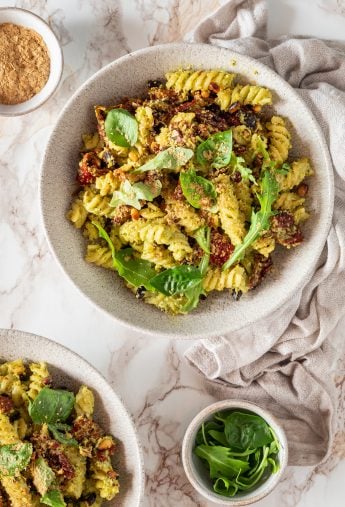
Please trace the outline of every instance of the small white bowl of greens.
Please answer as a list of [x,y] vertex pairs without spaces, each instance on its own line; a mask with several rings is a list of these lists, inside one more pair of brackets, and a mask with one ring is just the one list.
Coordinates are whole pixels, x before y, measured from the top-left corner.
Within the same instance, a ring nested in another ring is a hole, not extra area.
[[287,465],[288,451],[286,436],[280,425],[269,412],[250,402],[238,400],[224,400],[211,405],[202,410],[192,421],[186,431],[182,446],[182,461],[188,479],[197,492],[208,500],[221,505],[248,505],[258,501],[270,493],[278,483]]

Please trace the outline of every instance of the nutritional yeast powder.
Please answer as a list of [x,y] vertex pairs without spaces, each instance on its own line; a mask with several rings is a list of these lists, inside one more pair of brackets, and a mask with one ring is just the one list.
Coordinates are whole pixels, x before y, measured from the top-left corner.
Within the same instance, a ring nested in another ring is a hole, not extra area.
[[50,60],[47,48],[41,36],[34,30],[10,23],[0,24],[0,103],[5,104],[16,104],[21,103],[31,98],[41,90],[47,81],[50,73]]

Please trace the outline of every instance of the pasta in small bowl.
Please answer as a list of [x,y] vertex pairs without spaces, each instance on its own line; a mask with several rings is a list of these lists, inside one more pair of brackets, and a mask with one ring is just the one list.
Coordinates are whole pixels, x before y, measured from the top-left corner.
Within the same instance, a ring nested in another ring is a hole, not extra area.
[[0,355],[0,497],[2,504],[17,507],[32,507],[40,505],[55,507],[123,505],[133,506],[139,504],[143,483],[140,452],[133,424],[122,404],[102,377],[89,365],[76,355],[61,346],[42,338],[16,331],[0,330],[1,341]]
[[[144,331],[171,336],[203,337],[237,329],[266,315],[282,304],[304,284],[318,258],[330,224],[332,191],[332,179],[327,151],[320,129],[304,104],[290,87],[270,70],[246,57],[214,47],[176,44],[137,52],[128,59],[123,58],[98,73],[66,107],[49,142],[43,167],[42,192],[43,215],[48,237],[59,261],[80,289],[100,307],[123,322]],[[57,194],[55,209],[49,209],[48,198],[54,188]],[[80,124],[67,139],[62,127],[72,124]],[[62,176],[58,184],[52,172],[53,159],[55,175],[57,165]],[[65,215],[78,231],[56,216],[57,212]],[[116,94],[109,83],[113,74],[116,78]],[[63,155],[55,146],[66,145]],[[61,227],[68,242],[61,241]],[[70,200],[61,190],[70,190]],[[71,250],[75,262],[69,263]]]

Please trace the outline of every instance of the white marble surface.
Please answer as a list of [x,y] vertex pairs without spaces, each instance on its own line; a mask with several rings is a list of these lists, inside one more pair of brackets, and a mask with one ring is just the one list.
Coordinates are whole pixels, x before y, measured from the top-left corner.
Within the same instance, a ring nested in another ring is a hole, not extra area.
[[[208,505],[193,492],[184,475],[180,461],[180,443],[185,428],[195,413],[214,399],[208,392],[205,382],[184,360],[183,353],[189,343],[145,337],[128,330],[98,311],[81,296],[61,272],[49,252],[40,221],[38,197],[38,185],[41,157],[52,126],[65,101],[83,81],[104,65],[127,52],[156,43],[178,40],[204,16],[221,4],[222,0],[38,0],[21,0],[13,3],[36,12],[49,22],[60,38],[64,50],[65,66],[62,84],[53,98],[39,110],[21,118],[0,118],[0,327],[17,328],[43,335],[64,344],[78,352],[104,373],[124,400],[135,419],[143,446],[147,475],[145,506],[203,506]],[[327,463],[315,469],[289,468],[284,479],[275,492],[259,504],[263,507],[322,507],[326,504],[332,507],[344,506],[345,438],[343,419],[339,417],[337,440],[332,456]],[[269,33],[273,36],[290,33],[345,40],[345,17],[335,13],[335,9],[345,14],[345,2],[341,0],[270,0]],[[338,384],[340,416],[344,409],[345,361],[339,361]],[[342,323],[336,332],[344,334]],[[0,8],[10,3],[0,0]]]

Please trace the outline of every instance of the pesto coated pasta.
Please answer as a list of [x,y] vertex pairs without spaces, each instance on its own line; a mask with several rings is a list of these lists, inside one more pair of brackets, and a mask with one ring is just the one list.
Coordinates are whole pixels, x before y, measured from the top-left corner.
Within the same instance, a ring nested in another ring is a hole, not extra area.
[[[309,158],[292,159],[290,151],[293,141],[288,120],[270,111],[275,97],[271,90],[256,83],[243,82],[240,77],[223,69],[190,69],[177,70],[167,73],[164,80],[150,80],[142,97],[124,98],[115,106],[96,105],[97,133],[84,134],[77,178],[80,185],[67,216],[87,241],[85,260],[95,266],[115,271],[108,276],[122,276],[125,284],[139,300],[172,314],[184,314],[193,310],[215,291],[227,291],[235,301],[258,286],[271,270],[276,248],[295,248],[304,241],[301,226],[309,217],[306,179],[314,174]],[[94,460],[92,485],[99,498],[107,498],[113,489],[100,481],[106,465],[101,466]],[[15,389],[9,375],[7,390]],[[35,391],[29,387],[26,395],[30,398]],[[77,404],[77,413],[81,416],[82,408]],[[23,399],[23,393],[18,392],[18,400]]]
[[[35,507],[40,505],[61,506],[87,506],[102,507],[104,500],[112,500],[120,490],[117,472],[113,469],[112,458],[116,447],[113,437],[106,434],[100,426],[93,420],[94,404],[94,395],[87,386],[82,385],[76,395],[65,389],[54,389],[47,365],[43,362],[24,364],[22,360],[17,360],[0,364],[0,498],[3,506],[10,505],[14,507]],[[20,388],[21,404],[13,393],[14,385]]]

